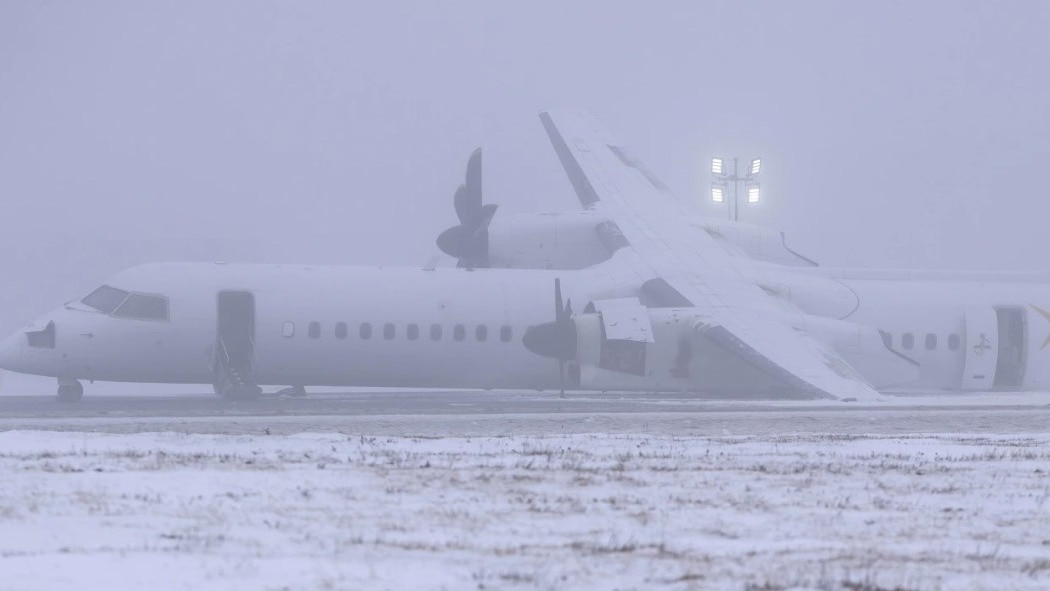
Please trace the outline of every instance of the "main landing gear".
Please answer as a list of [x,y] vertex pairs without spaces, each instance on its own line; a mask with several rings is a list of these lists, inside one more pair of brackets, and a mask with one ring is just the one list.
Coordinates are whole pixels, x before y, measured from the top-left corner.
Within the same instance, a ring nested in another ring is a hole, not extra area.
[[77,380],[73,379],[59,379],[57,394],[57,401],[64,403],[73,403],[78,402],[82,399],[84,391],[83,385]]

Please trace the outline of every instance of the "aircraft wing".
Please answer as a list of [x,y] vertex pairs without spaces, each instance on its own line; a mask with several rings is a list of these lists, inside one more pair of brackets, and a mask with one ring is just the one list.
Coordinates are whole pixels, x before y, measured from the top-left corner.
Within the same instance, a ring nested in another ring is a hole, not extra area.
[[649,298],[675,306],[695,306],[702,317],[697,329],[706,337],[746,361],[753,367],[777,379],[788,390],[816,397],[844,399],[873,399],[879,394],[831,348],[805,331],[801,312],[771,297],[741,273],[735,260],[706,233],[692,231],[687,222],[691,213],[669,188],[587,113],[544,112],[539,116],[583,207],[598,210],[615,224],[633,253],[628,271],[636,274]]

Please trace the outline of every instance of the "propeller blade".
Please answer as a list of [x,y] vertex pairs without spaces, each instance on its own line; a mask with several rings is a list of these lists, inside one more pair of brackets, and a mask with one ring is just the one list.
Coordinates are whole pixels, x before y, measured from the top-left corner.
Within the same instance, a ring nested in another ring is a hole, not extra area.
[[529,327],[522,338],[522,342],[526,349],[535,354],[556,359],[558,363],[559,387],[562,397],[565,392],[565,378],[564,374],[565,362],[576,358],[578,337],[576,326],[571,317],[572,313],[571,301],[563,302],[560,278],[555,278],[554,282],[555,300],[555,321]]
[[477,207],[481,208],[482,192],[482,150],[479,146],[471,155],[468,161],[465,177],[465,183],[468,193],[472,200],[476,200]]
[[453,257],[462,259],[469,257],[473,254],[472,251],[473,233],[464,226],[460,225],[447,229],[438,236],[437,241],[437,245],[440,250]]
[[479,147],[471,155],[468,161],[464,183],[459,186],[454,195],[454,207],[460,224],[443,232],[437,239],[438,246],[443,252],[460,260],[457,266],[473,268],[490,266],[488,249],[489,245],[488,227],[496,212],[497,204],[482,204],[482,151]]
[[563,312],[563,304],[561,287],[560,278],[555,278],[555,318],[556,322],[560,322],[562,320]]
[[485,204],[480,207],[479,214],[479,221],[477,225],[478,231],[487,231],[488,228],[496,212],[498,205],[496,204]]
[[454,197],[455,209],[461,224],[473,229],[483,224],[486,211],[482,204],[481,167],[481,148],[473,152],[468,162],[464,183],[457,190]]
[[480,201],[474,203],[471,196],[468,191],[466,185],[461,184],[457,189],[454,196],[454,206],[456,213],[461,225],[472,227],[476,225],[476,221],[479,219],[481,206]]

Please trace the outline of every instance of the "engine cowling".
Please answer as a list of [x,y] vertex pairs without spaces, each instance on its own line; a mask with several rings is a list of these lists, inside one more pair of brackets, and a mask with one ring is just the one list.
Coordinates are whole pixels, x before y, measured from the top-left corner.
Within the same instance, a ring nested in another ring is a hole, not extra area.
[[598,390],[620,390],[682,391],[702,395],[767,398],[774,397],[811,397],[809,392],[794,392],[777,377],[756,370],[754,366],[705,332],[709,328],[704,322],[704,315],[697,308],[642,308],[652,335],[650,340],[609,338],[611,322],[607,312],[582,314],[574,318],[577,329],[577,358],[580,388]]
[[[646,308],[634,298],[590,303],[584,313],[573,315],[575,355],[570,373],[574,386],[590,390],[623,390],[679,391],[746,398],[811,398],[814,392],[787,382],[775,372],[767,372],[740,353],[718,324],[708,324],[702,311],[696,308]],[[852,323],[806,315],[801,329],[827,345],[876,388],[898,386],[914,380],[918,374],[918,364],[889,348],[876,329]]]
[[522,214],[496,217],[497,205],[483,202],[482,181],[482,152],[480,148],[473,153],[468,161],[463,182],[454,194],[453,203],[459,223],[443,231],[435,241],[440,250],[457,259],[459,267],[480,267],[576,270],[606,261],[621,244],[610,243],[609,223],[593,211]]
[[519,214],[496,217],[488,228],[488,253],[490,266],[498,268],[559,269],[569,270],[582,269],[609,260],[611,253],[601,240],[597,229],[604,219],[594,212],[580,211],[531,214]]

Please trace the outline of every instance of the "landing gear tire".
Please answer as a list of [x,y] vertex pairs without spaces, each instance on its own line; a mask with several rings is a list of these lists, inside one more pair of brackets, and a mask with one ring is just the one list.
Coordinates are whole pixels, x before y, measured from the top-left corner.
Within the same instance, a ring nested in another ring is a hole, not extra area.
[[84,388],[78,381],[71,384],[60,384],[57,393],[57,400],[62,403],[73,403],[78,402],[83,398]]

